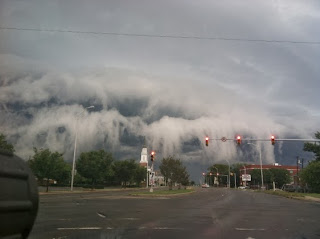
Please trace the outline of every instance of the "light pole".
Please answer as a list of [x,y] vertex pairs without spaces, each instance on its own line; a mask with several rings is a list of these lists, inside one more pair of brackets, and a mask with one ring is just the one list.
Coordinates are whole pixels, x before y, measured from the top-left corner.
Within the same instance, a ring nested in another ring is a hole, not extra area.
[[228,164],[228,172],[229,170],[228,179],[228,188],[230,188],[230,163],[226,158],[226,160]]
[[[218,168],[213,166],[213,168],[215,168],[217,172],[216,176],[217,174],[217,180],[218,184],[217,182],[217,188],[219,184],[219,177],[218,179],[219,175]],[[214,182],[216,182],[215,179]]]
[[[71,191],[73,191],[74,176],[75,172],[75,164],[76,152],[77,142],[77,138],[78,132],[77,134],[77,129],[78,117],[76,121],[75,134],[75,138],[74,149],[73,160],[72,169],[71,186]],[[79,115],[79,116],[83,114],[85,111],[85,109],[91,109],[95,107],[93,106],[88,106],[90,107],[86,107]]]
[[[262,166],[261,152],[261,148],[259,148],[259,153],[260,163],[261,177],[261,188],[264,189],[263,173]],[[258,149],[258,145],[251,143],[246,143],[248,144],[256,146]]]

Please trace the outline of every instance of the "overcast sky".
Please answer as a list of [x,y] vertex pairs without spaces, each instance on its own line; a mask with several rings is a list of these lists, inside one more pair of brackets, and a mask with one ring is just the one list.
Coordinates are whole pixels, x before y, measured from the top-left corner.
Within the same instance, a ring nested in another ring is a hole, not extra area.
[[[161,156],[172,154],[189,161],[196,160],[206,162],[213,159],[217,161],[227,159],[234,161],[249,154],[232,143],[212,142],[208,148],[203,147],[205,135],[216,138],[226,137],[232,138],[239,134],[249,137],[269,138],[272,133],[278,138],[291,137],[310,138],[319,129],[320,111],[319,101],[320,97],[320,44],[305,44],[220,40],[183,39],[56,32],[47,32],[1,29],[0,34],[0,76],[1,130],[14,142],[17,154],[25,158],[31,155],[33,146],[51,148],[72,155],[77,114],[90,105],[95,105],[95,109],[78,117],[78,123],[80,152],[100,148],[138,159],[142,138],[146,137],[149,149],[156,149]],[[237,0],[215,1],[211,0],[151,1],[106,1],[52,0],[27,1],[1,0],[0,5],[0,26],[5,28],[40,29],[71,31],[180,36],[314,42],[320,42],[320,1],[277,1]],[[274,162],[274,146],[261,142],[265,164]]]

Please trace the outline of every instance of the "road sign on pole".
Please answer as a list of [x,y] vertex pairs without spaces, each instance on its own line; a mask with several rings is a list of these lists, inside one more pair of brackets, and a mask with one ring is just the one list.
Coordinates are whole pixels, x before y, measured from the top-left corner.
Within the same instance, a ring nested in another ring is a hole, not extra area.
[[242,174],[241,177],[242,177],[242,181],[251,181],[251,175],[249,174]]

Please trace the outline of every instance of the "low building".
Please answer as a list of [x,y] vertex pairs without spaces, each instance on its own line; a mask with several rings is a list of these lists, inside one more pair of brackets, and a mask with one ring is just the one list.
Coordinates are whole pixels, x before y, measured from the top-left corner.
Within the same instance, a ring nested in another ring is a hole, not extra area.
[[[265,170],[266,170],[274,168],[280,169],[284,169],[288,170],[291,177],[292,181],[293,182],[297,175],[300,170],[300,168],[296,166],[288,165],[282,165],[275,163],[276,164],[266,165],[262,165],[262,169]],[[240,184],[243,185],[244,183],[242,180],[242,179],[241,175],[250,174],[250,172],[255,169],[261,170],[261,165],[257,165],[253,164],[251,165],[246,165],[240,168]]]

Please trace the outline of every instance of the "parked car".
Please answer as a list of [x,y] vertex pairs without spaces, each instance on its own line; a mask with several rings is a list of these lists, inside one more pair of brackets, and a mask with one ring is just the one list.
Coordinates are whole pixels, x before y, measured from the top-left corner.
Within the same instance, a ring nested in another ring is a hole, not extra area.
[[208,188],[211,187],[207,184],[202,184],[202,188]]

